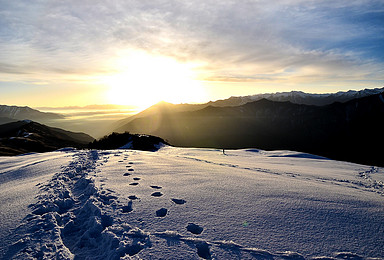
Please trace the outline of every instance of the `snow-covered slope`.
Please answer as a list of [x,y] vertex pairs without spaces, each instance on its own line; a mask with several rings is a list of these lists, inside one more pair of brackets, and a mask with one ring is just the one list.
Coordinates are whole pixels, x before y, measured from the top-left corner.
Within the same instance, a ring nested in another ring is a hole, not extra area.
[[15,228],[22,222],[24,217],[30,212],[29,205],[36,202],[35,196],[37,196],[39,189],[38,184],[43,183],[47,183],[55,173],[60,172],[63,165],[67,165],[72,158],[72,155],[67,156],[64,152],[53,152],[41,154],[27,154],[19,156],[9,157],[0,157],[0,247],[0,259],[10,259],[3,256],[7,250],[17,250],[17,248],[13,249],[8,247],[29,233],[24,230],[19,230],[15,233]]
[[164,147],[157,152],[149,152],[128,150],[92,151],[78,151],[69,149],[59,152],[0,158],[0,197],[5,204],[1,205],[1,219],[0,252],[4,258],[29,259],[195,259],[289,259],[316,258],[323,256],[344,259],[361,259],[373,257],[384,258],[384,169],[330,160],[317,156],[290,151],[226,150],[224,154],[221,150]]

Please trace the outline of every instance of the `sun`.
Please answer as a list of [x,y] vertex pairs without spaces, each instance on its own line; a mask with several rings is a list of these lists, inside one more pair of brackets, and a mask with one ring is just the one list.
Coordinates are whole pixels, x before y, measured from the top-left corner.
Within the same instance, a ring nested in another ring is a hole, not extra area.
[[196,64],[192,64],[182,63],[170,57],[156,56],[143,52],[135,52],[119,56],[121,57],[114,63],[114,71],[117,72],[107,76],[103,80],[108,87],[107,97],[109,102],[114,104],[131,105],[135,105],[142,108],[145,108],[158,102],[163,101],[174,103],[185,103],[198,102],[204,99],[206,94],[194,71]]

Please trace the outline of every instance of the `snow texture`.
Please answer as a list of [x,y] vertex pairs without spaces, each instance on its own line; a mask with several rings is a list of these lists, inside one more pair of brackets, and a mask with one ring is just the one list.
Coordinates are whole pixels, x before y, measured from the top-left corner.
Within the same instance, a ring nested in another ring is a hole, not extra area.
[[384,169],[380,168],[330,160],[315,156],[291,151],[227,150],[225,155],[218,149],[175,148],[164,146],[157,152],[122,150],[105,151],[97,150],[80,151],[68,149],[49,153],[0,158],[0,195],[2,202],[0,210],[0,256],[4,259],[345,259],[384,258]]

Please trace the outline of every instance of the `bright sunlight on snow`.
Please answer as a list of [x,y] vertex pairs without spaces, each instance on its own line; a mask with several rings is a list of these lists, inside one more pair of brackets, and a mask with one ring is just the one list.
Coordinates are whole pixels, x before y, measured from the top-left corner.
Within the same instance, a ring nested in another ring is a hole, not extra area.
[[68,149],[58,152],[1,158],[0,181],[0,196],[7,204],[1,204],[2,223],[0,240],[1,254],[4,258],[27,259],[120,259],[223,259],[298,259],[323,257],[345,259],[364,259],[372,257],[383,257],[384,239],[384,219],[383,182],[384,170],[380,168],[330,160],[312,155],[288,151],[230,150],[174,148],[165,146],[157,152],[125,150],[101,151],[80,151]]

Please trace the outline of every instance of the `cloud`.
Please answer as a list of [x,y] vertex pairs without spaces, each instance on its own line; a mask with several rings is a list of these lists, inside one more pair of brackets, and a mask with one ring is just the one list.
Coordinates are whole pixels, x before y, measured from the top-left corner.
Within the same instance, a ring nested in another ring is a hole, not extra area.
[[202,77],[225,81],[232,80],[275,80],[300,78],[308,78],[316,72],[317,78],[342,79],[346,80],[360,75],[360,80],[369,80],[370,76],[377,80],[383,80],[381,75],[384,61],[384,57],[378,53],[384,47],[383,34],[383,27],[377,23],[384,20],[384,4],[380,1],[315,1],[293,0],[263,1],[234,1],[230,0],[214,1],[167,1],[163,0],[147,1],[47,1],[1,1],[0,22],[0,61],[0,74],[27,74],[88,75],[107,73],[111,68],[108,61],[115,57],[120,49],[141,49],[157,55],[171,56],[182,61],[201,61],[210,67],[202,72]]

